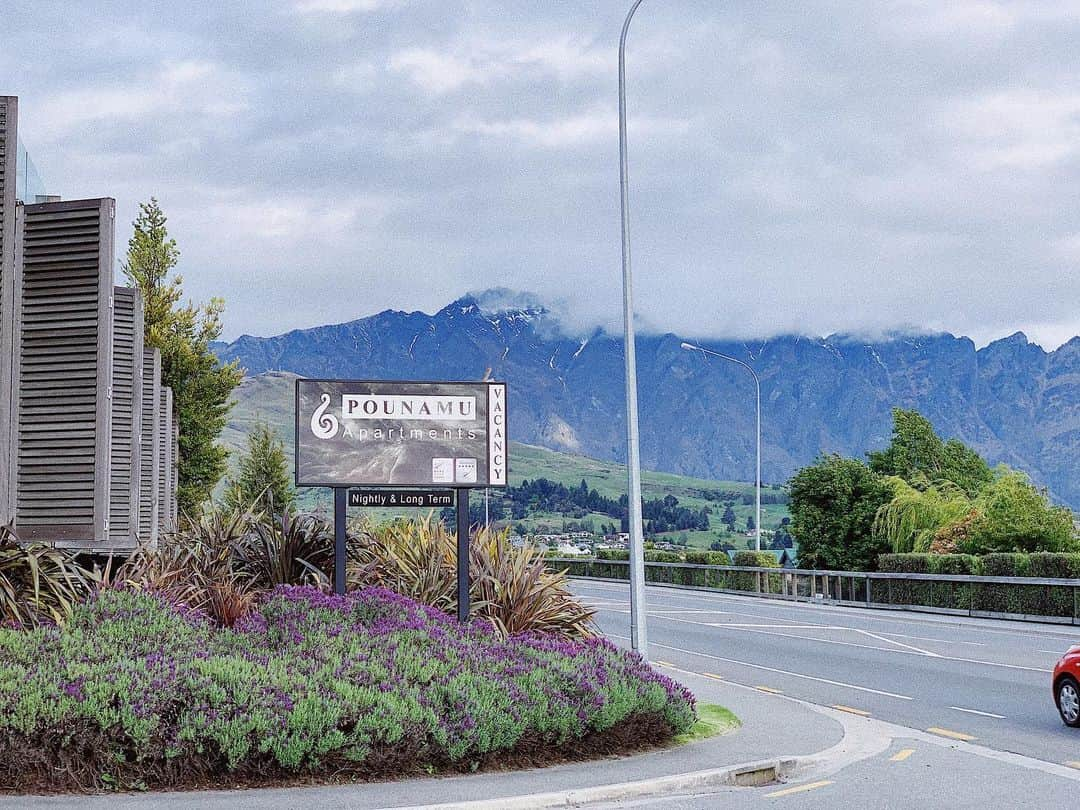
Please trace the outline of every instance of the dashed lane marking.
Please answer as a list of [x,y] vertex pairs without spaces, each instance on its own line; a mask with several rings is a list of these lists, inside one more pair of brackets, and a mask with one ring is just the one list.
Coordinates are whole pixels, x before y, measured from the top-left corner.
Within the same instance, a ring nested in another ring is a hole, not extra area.
[[973,741],[977,739],[975,736],[953,730],[937,727],[929,727],[926,732],[951,739],[967,742]]
[[782,690],[777,689],[772,687],[761,685],[757,685],[753,687],[759,691],[766,692],[772,694],[783,694]]
[[899,751],[890,758],[890,762],[902,762],[908,759],[915,751],[915,749],[910,748],[906,748]]
[[831,708],[844,712],[866,717],[872,716],[870,712],[864,710],[851,707],[840,704],[834,704]]
[[958,711],[975,715],[997,719],[1006,719],[1005,716],[993,713],[973,709],[951,706],[948,708]]
[[796,786],[765,794],[765,798],[777,798],[800,793],[824,787],[834,783],[828,780],[822,780],[815,782]]

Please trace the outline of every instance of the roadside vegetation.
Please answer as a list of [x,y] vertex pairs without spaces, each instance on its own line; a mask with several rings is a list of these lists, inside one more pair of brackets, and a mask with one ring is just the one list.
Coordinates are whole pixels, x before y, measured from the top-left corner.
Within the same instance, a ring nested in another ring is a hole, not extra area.
[[591,611],[569,592],[565,572],[549,571],[539,550],[513,547],[505,532],[478,531],[470,541],[471,624],[456,622],[456,540],[435,517],[366,527],[348,535],[348,595],[331,595],[333,532],[321,518],[276,507],[269,493],[284,462],[273,442],[256,436],[240,466],[233,497],[255,486],[255,506],[211,508],[117,565],[82,560],[65,551],[18,543],[10,533],[0,531],[0,784],[9,791],[121,790],[271,784],[280,782],[384,778],[549,763],[662,745],[693,729],[697,719],[693,695],[639,658],[594,635]]
[[225,628],[202,613],[158,594],[129,587],[103,589],[75,608],[66,624],[0,629],[0,783],[10,790],[90,790],[252,784],[302,778],[376,778],[452,770],[471,771],[488,764],[531,763],[586,757],[660,743],[694,727],[694,697],[633,655],[597,638],[571,639],[548,633],[523,633],[506,637],[482,619],[464,627],[441,611],[381,587],[362,588],[342,598],[310,586],[280,586],[259,597],[254,608]]
[[1034,486],[1023,473],[1001,465],[993,469],[977,453],[953,438],[946,441],[937,436],[928,420],[917,412],[895,409],[892,442],[884,451],[868,453],[867,461],[828,455],[798,472],[790,482],[792,522],[791,531],[798,543],[800,566],[839,570],[877,570],[880,556],[889,553],[958,554],[974,556],[1009,553],[1055,553],[1080,552],[1080,531],[1070,510],[1053,504],[1047,492]]

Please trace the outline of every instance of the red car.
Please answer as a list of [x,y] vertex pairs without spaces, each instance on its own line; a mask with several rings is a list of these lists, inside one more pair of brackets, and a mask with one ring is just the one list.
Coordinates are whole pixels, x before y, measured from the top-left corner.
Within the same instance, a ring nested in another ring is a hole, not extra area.
[[1080,727],[1080,645],[1075,645],[1068,650],[1055,667],[1053,675],[1053,690],[1055,701],[1062,719],[1065,724],[1071,727]]

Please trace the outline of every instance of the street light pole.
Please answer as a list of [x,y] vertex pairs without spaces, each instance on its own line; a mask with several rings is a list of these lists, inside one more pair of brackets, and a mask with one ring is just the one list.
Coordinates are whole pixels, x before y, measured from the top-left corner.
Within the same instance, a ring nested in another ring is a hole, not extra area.
[[736,358],[689,343],[683,342],[680,347],[689,351],[698,351],[705,355],[710,355],[736,363],[748,370],[754,379],[756,391],[756,469],[755,492],[755,551],[761,551],[761,407],[760,382],[756,371],[748,364]]
[[625,57],[626,40],[631,21],[643,0],[635,0],[626,17],[620,37],[618,74],[619,90],[619,131],[622,255],[626,399],[627,403],[627,441],[630,595],[632,648],[647,659],[648,655],[645,603],[644,543],[641,510],[640,456],[639,446],[636,366],[629,224],[629,186],[627,152]]

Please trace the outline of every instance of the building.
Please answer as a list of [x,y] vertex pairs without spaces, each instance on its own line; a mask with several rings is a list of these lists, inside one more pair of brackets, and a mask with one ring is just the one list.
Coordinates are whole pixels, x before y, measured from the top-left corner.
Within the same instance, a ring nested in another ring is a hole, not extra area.
[[[171,455],[161,451],[156,438],[163,434],[171,450],[175,445],[171,413],[163,409],[160,356],[144,351],[142,302],[138,291],[115,286],[115,202],[108,197],[66,201],[48,193],[18,135],[18,98],[0,95],[0,524],[12,527],[19,540],[102,552],[132,550],[140,541],[155,542],[159,528],[174,524],[175,484]],[[142,445],[146,439],[154,443],[146,453]]]

